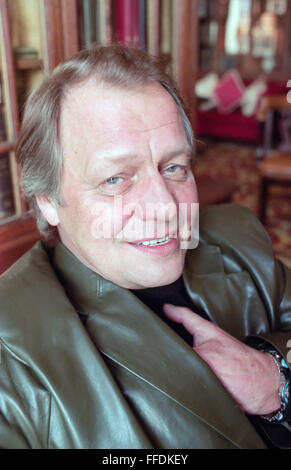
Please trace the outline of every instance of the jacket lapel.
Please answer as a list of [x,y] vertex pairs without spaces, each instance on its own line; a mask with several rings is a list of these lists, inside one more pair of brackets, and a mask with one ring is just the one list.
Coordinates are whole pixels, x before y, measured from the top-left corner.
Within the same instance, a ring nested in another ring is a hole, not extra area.
[[130,292],[108,283],[102,286],[102,292],[98,299],[98,310],[90,314],[86,326],[87,330],[100,351],[111,359],[163,393],[212,427],[238,447],[265,447],[254,431],[248,420],[240,410],[205,362],[173,331]]
[[254,287],[254,283],[247,271],[243,271],[234,266],[231,273],[225,273],[224,260],[219,247],[200,243],[198,248],[188,252],[184,273],[184,282],[186,290],[193,303],[199,309],[203,311],[208,319],[230,334],[243,341],[249,334],[258,334],[267,330],[269,326],[265,307],[259,295]]

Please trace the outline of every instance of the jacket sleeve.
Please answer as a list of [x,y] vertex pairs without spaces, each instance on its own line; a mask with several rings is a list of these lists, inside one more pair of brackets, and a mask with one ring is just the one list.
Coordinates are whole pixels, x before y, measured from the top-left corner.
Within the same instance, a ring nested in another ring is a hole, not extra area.
[[[1,341],[0,345],[1,349],[0,376],[0,448],[5,449],[37,449],[46,447],[48,428],[50,399],[48,393],[39,387],[33,376],[32,372],[28,366],[20,360],[14,356],[5,343]],[[40,406],[41,413],[37,410]]]
[[276,291],[280,293],[277,300],[276,313],[276,326],[273,330],[255,336],[251,336],[248,338],[248,342],[254,345],[262,339],[272,345],[286,360],[291,365],[291,270],[278,260],[276,265],[277,271],[276,280],[278,287]]
[[[247,343],[256,348],[260,342],[265,342],[276,350],[284,357],[291,369],[291,270],[278,260],[276,264],[277,273],[276,280],[280,294],[277,307],[277,328],[271,331],[254,336],[247,337]],[[280,448],[291,448],[291,422],[289,421],[290,411],[290,405],[289,403],[288,421],[281,424],[275,424],[269,423],[258,417],[251,418],[253,422],[267,438],[273,447]],[[291,379],[291,370],[289,376]]]

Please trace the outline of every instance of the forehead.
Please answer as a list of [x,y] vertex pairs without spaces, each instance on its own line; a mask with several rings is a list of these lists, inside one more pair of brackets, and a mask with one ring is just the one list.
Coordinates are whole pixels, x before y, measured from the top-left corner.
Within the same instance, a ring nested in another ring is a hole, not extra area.
[[167,145],[178,139],[185,140],[186,136],[178,108],[170,94],[157,83],[148,85],[142,90],[123,90],[102,85],[97,85],[92,81],[74,88],[68,92],[63,104],[61,116],[60,134],[65,156],[69,154],[70,159],[82,153],[82,158],[93,154],[98,157],[98,152],[109,153],[117,148],[130,151],[136,148],[153,143],[158,139]]

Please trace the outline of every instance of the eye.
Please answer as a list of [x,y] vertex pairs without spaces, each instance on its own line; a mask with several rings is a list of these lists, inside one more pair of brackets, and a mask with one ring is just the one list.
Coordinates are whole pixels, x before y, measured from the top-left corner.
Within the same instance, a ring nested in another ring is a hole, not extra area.
[[114,176],[109,178],[105,181],[106,186],[107,185],[115,185],[122,182],[123,180],[123,178],[119,176]]
[[179,165],[173,165],[171,166],[164,171],[167,171],[169,173],[174,173],[179,171],[183,168]]
[[168,177],[175,180],[180,181],[185,181],[187,178],[188,173],[187,171],[187,167],[180,165],[172,165],[165,169],[163,173]]
[[120,175],[112,176],[103,181],[99,186],[99,190],[102,194],[110,196],[121,194],[125,194],[132,187],[135,182],[134,176],[131,176],[127,174],[124,174]]

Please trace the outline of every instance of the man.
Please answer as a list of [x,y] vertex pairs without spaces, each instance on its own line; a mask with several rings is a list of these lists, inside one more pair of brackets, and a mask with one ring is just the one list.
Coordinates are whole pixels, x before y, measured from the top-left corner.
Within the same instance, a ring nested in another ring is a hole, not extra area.
[[291,277],[288,269],[274,260],[269,238],[250,211],[233,206],[207,209],[200,214],[200,244],[194,249],[189,233],[192,229],[192,208],[197,206],[197,192],[192,171],[193,139],[188,119],[179,96],[170,80],[145,53],[117,46],[85,50],[58,68],[30,99],[26,108],[18,150],[24,192],[36,209],[40,228],[50,242],[37,244],[1,278],[1,358],[0,377],[1,399],[1,446],[7,448],[240,448],[290,447],[289,367],[283,356],[287,358],[291,321]]

